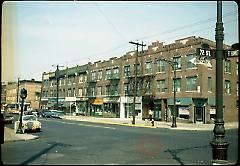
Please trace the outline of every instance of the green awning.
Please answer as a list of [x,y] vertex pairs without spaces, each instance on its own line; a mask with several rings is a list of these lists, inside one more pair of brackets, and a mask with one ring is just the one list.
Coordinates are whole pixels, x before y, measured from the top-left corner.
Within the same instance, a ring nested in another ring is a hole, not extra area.
[[[192,98],[176,98],[176,104],[179,105],[188,105],[192,103]],[[167,101],[167,104],[170,105],[174,105],[174,99],[173,98],[169,98]]]

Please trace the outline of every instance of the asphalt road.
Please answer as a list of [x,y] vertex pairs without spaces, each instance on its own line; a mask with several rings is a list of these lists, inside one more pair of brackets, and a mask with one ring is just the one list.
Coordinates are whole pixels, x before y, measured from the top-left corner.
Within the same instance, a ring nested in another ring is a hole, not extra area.
[[[84,164],[175,164],[182,165],[189,164],[194,165],[198,164],[202,165],[211,164],[212,154],[212,149],[209,143],[213,137],[213,132],[209,131],[185,131],[154,128],[143,128],[93,123],[87,122],[81,122],[58,119],[39,118],[42,123],[42,131],[33,135],[39,135],[39,139],[34,140],[11,142],[7,142],[2,145],[2,157],[4,164],[24,165],[35,164],[42,165],[59,164],[75,164],[79,165]],[[233,130],[226,130],[226,138],[230,144],[228,150],[228,160],[232,162],[237,162],[238,156],[238,129]]]

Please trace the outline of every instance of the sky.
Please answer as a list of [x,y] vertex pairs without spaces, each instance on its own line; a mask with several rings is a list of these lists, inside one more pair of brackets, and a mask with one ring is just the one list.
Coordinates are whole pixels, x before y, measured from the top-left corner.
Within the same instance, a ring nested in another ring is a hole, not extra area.
[[[191,36],[197,36],[209,39],[215,42],[216,12],[217,3],[214,1],[14,1],[5,1],[2,5],[2,38],[1,42],[2,52],[2,81],[6,82],[11,81],[16,81],[17,78],[24,79],[28,79],[42,80],[42,72],[56,71],[56,65],[61,65],[60,70],[78,65],[83,65],[89,62],[95,62],[99,60],[107,60],[112,57],[119,57],[130,51],[136,50],[136,46],[129,43],[129,41],[142,42],[148,46],[153,42],[159,41],[165,44],[173,43],[175,40]],[[238,21],[238,17],[237,4],[233,1],[223,1],[223,6],[222,10],[224,27],[224,44],[232,45],[239,42]]]

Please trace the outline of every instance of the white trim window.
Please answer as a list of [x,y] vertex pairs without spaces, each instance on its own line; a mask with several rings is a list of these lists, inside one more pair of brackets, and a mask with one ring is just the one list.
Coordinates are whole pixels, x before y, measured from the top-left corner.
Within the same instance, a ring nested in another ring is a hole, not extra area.
[[194,77],[187,77],[186,80],[186,91],[197,91],[197,76],[192,76]]
[[231,94],[231,84],[230,80],[225,80],[224,84],[225,94]]

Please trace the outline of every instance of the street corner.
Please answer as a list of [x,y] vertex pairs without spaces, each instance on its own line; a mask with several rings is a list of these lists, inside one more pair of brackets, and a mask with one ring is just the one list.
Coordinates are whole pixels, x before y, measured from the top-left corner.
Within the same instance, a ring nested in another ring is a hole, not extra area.
[[22,134],[16,134],[13,129],[7,128],[7,126],[4,130],[4,142],[9,142],[20,141],[24,141],[37,139],[40,137],[38,136],[26,133]]

